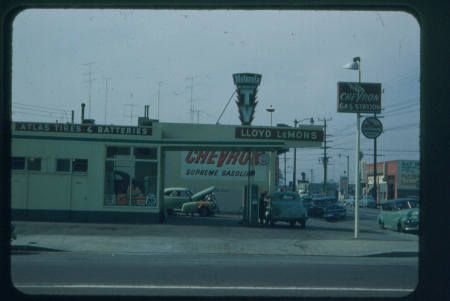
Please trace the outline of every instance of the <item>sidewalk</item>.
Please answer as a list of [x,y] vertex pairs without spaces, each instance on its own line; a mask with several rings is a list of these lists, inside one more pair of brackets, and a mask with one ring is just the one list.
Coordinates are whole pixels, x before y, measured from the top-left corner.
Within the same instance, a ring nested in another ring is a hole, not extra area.
[[382,241],[352,239],[338,240],[265,239],[237,239],[166,237],[150,237],[145,236],[123,237],[75,235],[39,235],[20,235],[12,244],[14,251],[14,246],[19,247],[45,248],[73,252],[95,252],[111,254],[118,253],[157,253],[172,254],[176,253],[191,254],[228,254],[281,255],[314,255],[337,256],[369,256],[394,253],[418,253],[418,240],[400,241]]

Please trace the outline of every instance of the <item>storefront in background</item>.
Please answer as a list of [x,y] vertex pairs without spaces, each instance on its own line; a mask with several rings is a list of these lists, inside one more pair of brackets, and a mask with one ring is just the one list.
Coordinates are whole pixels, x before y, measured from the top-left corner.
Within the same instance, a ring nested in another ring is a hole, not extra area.
[[[420,166],[418,160],[396,160],[377,163],[376,173],[377,179],[377,198],[379,202],[382,202],[388,200],[419,195],[419,186]],[[374,182],[374,171],[373,164],[366,164],[366,181],[367,185],[364,188],[364,193],[370,196],[373,192]]]

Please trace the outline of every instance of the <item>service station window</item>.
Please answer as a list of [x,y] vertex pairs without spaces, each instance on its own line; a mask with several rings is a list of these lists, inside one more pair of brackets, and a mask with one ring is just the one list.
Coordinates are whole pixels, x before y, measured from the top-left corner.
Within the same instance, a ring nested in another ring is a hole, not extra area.
[[70,172],[70,159],[57,159],[56,162],[56,171],[59,172]]
[[88,170],[88,160],[86,159],[72,159],[72,171],[73,173],[80,172],[87,172]]
[[156,160],[157,158],[157,149],[155,148],[134,148],[134,155],[136,159],[152,159]]
[[138,206],[149,207],[156,206],[157,176],[157,148],[127,147],[121,147],[111,146],[106,148],[105,177],[105,189],[104,206]]
[[30,171],[40,171],[41,169],[41,158],[37,158],[31,157],[27,159],[27,169]]
[[114,158],[114,157],[119,155],[123,156],[130,155],[130,148],[128,147],[107,147],[107,158]]
[[11,169],[14,170],[25,170],[25,157],[12,157],[11,160]]

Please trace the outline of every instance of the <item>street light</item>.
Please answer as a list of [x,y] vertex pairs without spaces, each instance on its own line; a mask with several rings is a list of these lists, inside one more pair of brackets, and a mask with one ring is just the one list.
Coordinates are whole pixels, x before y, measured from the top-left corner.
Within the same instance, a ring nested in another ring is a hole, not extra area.
[[[271,184],[272,178],[272,167],[273,157],[273,153],[274,152],[270,151],[270,157],[269,174],[269,194],[272,190]],[[272,114],[275,110],[272,106],[271,104],[270,107],[265,110],[270,113],[270,125],[272,128]]]
[[[358,207],[359,209],[360,187],[360,129],[360,114],[361,113],[357,112],[357,117],[356,124],[357,128],[356,141],[356,164],[355,168],[356,172],[355,179],[355,221],[354,238],[358,238],[359,226],[359,212]],[[347,69],[354,70],[358,70],[358,81],[360,84],[361,79],[360,57],[354,57],[352,63],[349,63],[341,67]]]
[[272,106],[271,104],[269,109],[268,107],[266,110],[266,111],[270,113],[270,126],[272,126],[272,114],[275,110]]

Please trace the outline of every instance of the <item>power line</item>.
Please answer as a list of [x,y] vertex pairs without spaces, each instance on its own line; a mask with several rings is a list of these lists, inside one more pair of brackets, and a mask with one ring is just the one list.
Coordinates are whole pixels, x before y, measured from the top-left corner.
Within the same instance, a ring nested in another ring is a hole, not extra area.
[[23,108],[27,108],[28,110],[28,107],[35,108],[43,110],[52,111],[57,111],[66,112],[66,110],[62,109],[50,108],[42,106],[34,105],[25,104],[23,103],[13,102],[12,105],[14,106],[18,106]]

